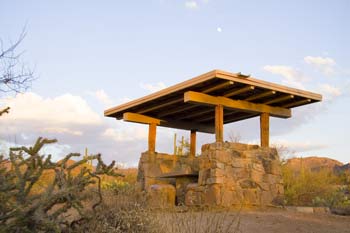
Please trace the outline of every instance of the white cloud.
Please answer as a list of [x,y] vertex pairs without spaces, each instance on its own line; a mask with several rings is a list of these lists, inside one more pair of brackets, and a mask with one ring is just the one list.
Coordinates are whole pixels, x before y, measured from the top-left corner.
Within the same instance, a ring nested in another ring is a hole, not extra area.
[[304,87],[303,83],[309,80],[309,78],[307,77],[301,72],[289,66],[279,65],[267,65],[263,67],[264,70],[274,74],[277,74],[283,76],[284,78],[283,82],[287,85],[302,89],[304,89]]
[[99,89],[101,90],[97,90],[93,92],[88,92],[88,94],[94,97],[104,105],[104,107],[111,107],[113,104],[113,102],[103,89]]
[[82,131],[67,129],[69,128],[59,127],[46,127],[48,128],[44,128],[43,127],[42,132],[47,133],[63,134],[67,133],[65,134],[70,134],[78,136],[83,135],[83,132]]
[[220,32],[218,33],[222,32],[222,28],[221,27],[217,27],[217,32]]
[[[0,120],[0,152],[7,151],[8,147],[12,145],[32,145],[39,136],[45,137],[50,139],[55,138],[59,141],[43,151],[47,153],[51,153],[55,159],[59,159],[70,152],[74,152],[83,153],[85,148],[88,148],[90,153],[95,154],[102,153],[103,157],[106,162],[113,160],[131,165],[137,163],[141,152],[147,148],[147,137],[148,135],[147,126],[143,125],[127,123],[110,118],[102,118],[102,112],[96,113],[82,97],[69,94],[62,95],[52,98],[46,98],[34,93],[24,93],[12,98],[6,98],[0,99],[0,106],[11,106],[10,113],[2,116]],[[166,141],[166,144],[172,145],[171,140],[167,140],[163,135],[159,137],[158,145],[163,145],[162,141]]]
[[78,125],[96,125],[101,124],[101,117],[93,111],[88,105],[86,101],[79,96],[75,96],[70,94],[66,94],[53,98],[44,98],[34,93],[28,92],[23,94],[19,94],[15,97],[11,97],[0,100],[2,105],[11,107],[10,114],[3,115],[1,120],[2,122],[14,124],[18,121],[40,122],[42,126],[47,125],[69,125],[73,124]]
[[189,9],[197,9],[198,7],[198,5],[196,1],[186,1],[185,3],[185,7]]
[[[128,127],[108,128],[102,133],[102,136],[113,139],[115,141],[119,142],[123,141],[127,141],[142,140],[147,139],[148,135],[148,130],[139,126],[137,127],[133,127],[129,125]],[[123,126],[127,126],[126,124]]]
[[308,64],[312,65],[313,66],[318,70],[326,75],[331,75],[335,73],[334,68],[334,67],[336,64],[336,63],[332,58],[326,57],[322,57],[318,56],[316,57],[310,56],[306,56],[305,58],[304,56],[304,61]]
[[166,86],[163,82],[157,82],[159,83],[151,84],[148,83],[144,84],[146,83],[141,83],[139,84],[141,88],[146,90],[150,92],[155,92],[163,89],[167,87]]
[[330,101],[328,100],[332,100],[337,97],[341,95],[343,93],[338,88],[333,86],[329,84],[320,84],[319,86],[319,90],[322,94],[323,95],[325,100]]

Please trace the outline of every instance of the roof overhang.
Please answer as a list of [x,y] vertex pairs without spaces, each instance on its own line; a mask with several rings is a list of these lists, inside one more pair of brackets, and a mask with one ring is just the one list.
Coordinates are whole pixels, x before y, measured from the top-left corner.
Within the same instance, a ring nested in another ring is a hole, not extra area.
[[108,117],[113,117],[117,119],[123,119],[124,113],[132,113],[152,118],[160,121],[158,125],[166,127],[190,130],[196,130],[201,132],[214,133],[214,123],[215,117],[213,105],[222,104],[224,107],[224,122],[225,124],[251,118],[259,115],[263,112],[268,112],[272,116],[286,118],[291,116],[291,108],[321,101],[323,97],[319,94],[310,92],[260,80],[237,73],[231,73],[219,70],[212,71],[191,79],[146,96],[112,108],[105,110],[104,115]]

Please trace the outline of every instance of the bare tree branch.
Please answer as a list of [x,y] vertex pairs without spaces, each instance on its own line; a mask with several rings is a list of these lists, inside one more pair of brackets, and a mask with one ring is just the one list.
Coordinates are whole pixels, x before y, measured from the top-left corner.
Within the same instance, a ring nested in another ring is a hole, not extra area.
[[12,92],[19,93],[27,90],[30,86],[32,81],[35,79],[33,74],[34,74],[33,70],[23,63],[20,58],[24,52],[17,52],[16,50],[20,44],[24,39],[26,35],[26,28],[24,27],[19,37],[15,42],[10,44],[7,48],[4,48],[4,44],[2,40],[0,40],[0,75],[0,92],[5,93]]
[[10,107],[7,107],[1,110],[0,111],[0,116],[1,116],[6,113],[9,113]]

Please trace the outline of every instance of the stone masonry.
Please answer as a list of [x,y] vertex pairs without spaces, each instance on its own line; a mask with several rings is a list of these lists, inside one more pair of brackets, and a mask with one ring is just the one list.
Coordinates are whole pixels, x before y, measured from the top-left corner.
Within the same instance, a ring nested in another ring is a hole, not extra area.
[[[152,198],[152,190],[156,188],[158,194],[153,197],[159,199],[159,193],[164,192],[175,192],[175,194],[169,193],[162,195],[165,196],[176,195],[177,203],[183,203],[189,206],[219,206],[226,207],[243,205],[254,206],[267,206],[273,204],[282,197],[284,192],[279,159],[276,149],[270,148],[263,148],[256,145],[250,145],[238,143],[231,143],[227,142],[221,143],[217,142],[203,145],[201,155],[194,158],[157,153],[153,154],[143,153],[139,163],[139,170],[138,179],[142,188],[150,193]],[[172,173],[172,172],[189,173],[198,173],[198,178],[160,178],[163,174]],[[173,185],[175,189],[170,189],[168,185]],[[173,205],[176,203],[168,203]]]

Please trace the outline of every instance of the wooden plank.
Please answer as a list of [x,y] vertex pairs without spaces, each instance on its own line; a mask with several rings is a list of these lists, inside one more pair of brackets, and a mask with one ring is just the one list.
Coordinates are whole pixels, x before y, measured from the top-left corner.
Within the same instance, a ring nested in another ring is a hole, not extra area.
[[281,102],[294,98],[294,96],[292,95],[285,95],[287,96],[282,96],[278,98],[277,98],[264,102],[264,104],[268,104],[267,105]]
[[144,124],[148,124],[155,123],[153,124],[159,125],[161,120],[156,118],[151,117],[135,113],[127,112],[123,114],[123,120],[125,121],[139,123]]
[[148,144],[148,152],[151,153],[155,153],[156,141],[156,129],[157,125],[155,123],[151,123],[150,125],[149,123],[149,127]]
[[298,101],[297,101],[283,105],[282,107],[287,108],[291,108],[291,107],[303,105],[311,102],[311,99],[306,99]]
[[232,81],[228,81],[223,83],[222,83],[212,87],[202,91],[200,92],[204,93],[208,93],[221,89],[234,84],[234,82]]
[[244,87],[240,89],[229,92],[224,94],[223,96],[226,97],[230,97],[246,92],[256,89],[255,88],[254,86],[247,86],[245,87]]
[[267,113],[261,113],[260,118],[260,133],[261,147],[269,147],[269,114]]
[[234,100],[224,97],[216,97],[201,93],[189,91],[190,92],[185,92],[184,97],[185,102],[202,104],[207,105],[222,105],[227,108],[236,109],[243,111],[255,113],[259,113],[266,112],[273,116],[283,118],[287,118],[291,117],[291,110],[289,109],[279,107],[275,107],[263,104],[257,104],[242,100]]
[[190,155],[191,157],[195,157],[196,155],[196,132],[198,131],[194,130],[189,131],[191,132],[190,135]]
[[223,109],[223,105],[218,105],[216,106],[215,107],[215,126],[216,142],[223,142]]
[[263,98],[269,96],[276,94],[276,91],[268,91],[264,92],[260,94],[254,95],[250,97],[245,99],[247,101],[251,101]]

